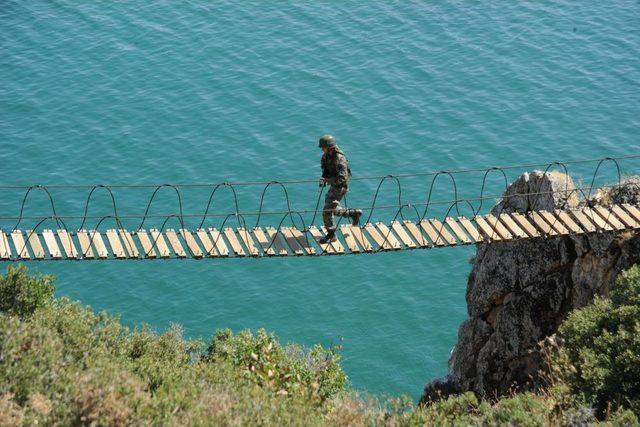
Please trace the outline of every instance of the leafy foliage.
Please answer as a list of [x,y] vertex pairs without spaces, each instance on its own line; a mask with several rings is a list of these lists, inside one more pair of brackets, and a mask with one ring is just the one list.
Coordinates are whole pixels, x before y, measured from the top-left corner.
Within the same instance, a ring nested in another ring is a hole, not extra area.
[[559,337],[563,340],[563,344],[555,358],[555,363],[560,366],[561,377],[567,384],[572,392],[583,396],[586,401],[593,404],[599,415],[624,407],[640,415],[640,266],[636,266],[619,276],[616,285],[611,293],[611,299],[596,298],[593,304],[572,313],[559,329]]
[[27,268],[21,265],[17,267],[9,266],[6,276],[0,276],[0,312],[5,312],[9,314],[24,317],[33,313],[36,308],[45,304],[52,300],[54,289],[51,276],[38,276],[30,277],[27,273]]
[[229,423],[252,424],[259,420],[267,424],[306,419],[319,420],[318,406],[344,392],[347,380],[340,366],[337,352],[317,346],[311,349],[280,345],[273,335],[259,330],[255,335],[246,330],[234,335],[228,330],[217,332],[207,351],[201,341],[183,339],[181,328],[175,325],[161,335],[144,326],[133,331],[122,325],[118,318],[103,312],[97,314],[88,308],[64,298],[53,299],[53,280],[47,276],[29,276],[25,267],[10,268],[0,282],[0,425],[69,424],[125,425],[130,424],[158,424]]
[[282,347],[273,336],[262,329],[254,335],[249,331],[243,331],[234,336],[230,330],[226,329],[217,332],[212,339],[207,351],[207,359],[214,363],[221,361],[229,362],[238,369],[239,376],[257,385],[271,389],[282,395],[294,394],[322,401],[344,390],[347,380],[339,364],[340,356],[334,349],[327,350],[320,346],[315,346],[310,351],[297,346]]
[[[318,346],[308,349],[293,345],[282,346],[273,335],[261,330],[256,332],[223,330],[216,333],[207,346],[202,341],[183,339],[181,328],[175,324],[160,335],[145,326],[132,330],[122,325],[117,317],[93,311],[65,298],[53,299],[53,280],[47,276],[29,276],[25,267],[9,268],[7,275],[0,280],[0,425],[256,425],[367,425],[411,426],[430,425],[512,425],[533,426],[553,424],[582,425],[598,422],[591,408],[566,395],[572,391],[598,397],[614,391],[597,387],[597,380],[609,385],[611,375],[624,373],[630,379],[621,381],[627,394],[634,391],[631,383],[636,367],[625,365],[634,355],[623,347],[635,344],[634,337],[620,331],[632,324],[628,301],[634,301],[637,271],[624,276],[612,301],[599,300],[589,312],[574,315],[563,328],[568,346],[562,361],[588,361],[590,372],[571,378],[570,386],[562,383],[546,393],[521,393],[492,402],[480,400],[471,392],[417,408],[407,396],[381,401],[359,396],[350,390],[336,350]],[[583,357],[593,341],[594,323],[605,325],[608,335],[602,346],[612,346],[607,355],[614,359]],[[638,418],[632,411],[623,409],[613,411],[607,421],[609,425],[638,425]],[[633,409],[632,403],[618,392],[616,405]],[[622,309],[614,318],[606,310]],[[588,367],[577,364],[582,372]]]

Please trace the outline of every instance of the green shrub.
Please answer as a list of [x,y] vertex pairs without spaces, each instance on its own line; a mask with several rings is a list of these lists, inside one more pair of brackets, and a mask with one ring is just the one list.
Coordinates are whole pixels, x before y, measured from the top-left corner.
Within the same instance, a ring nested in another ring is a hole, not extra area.
[[521,393],[509,398],[501,399],[486,417],[486,421],[491,425],[508,425],[506,424],[521,426],[543,426],[548,424],[548,420],[552,413],[554,404],[532,393]]
[[438,401],[429,406],[425,412],[426,418],[431,424],[438,425],[469,425],[475,419],[484,417],[491,407],[485,402],[480,401],[471,391],[457,396],[450,397],[444,400]]
[[212,339],[207,351],[207,359],[213,362],[228,361],[238,368],[241,377],[258,385],[275,390],[278,394],[287,395],[292,394],[306,396],[322,401],[344,390],[347,380],[345,375],[339,364],[339,354],[332,349],[327,350],[317,345],[308,351],[298,346],[290,346],[284,347],[277,342],[274,336],[261,329],[255,335],[248,331],[242,331],[235,335],[227,329],[217,332]]
[[636,266],[620,275],[609,299],[596,298],[593,304],[572,312],[559,328],[559,337],[564,341],[553,361],[561,367],[561,379],[567,383],[573,393],[583,396],[586,401],[593,404],[598,414],[602,416],[621,407],[629,409],[640,415],[640,267]]
[[0,395],[11,394],[14,400],[20,404],[24,404],[32,393],[53,388],[57,379],[58,373],[63,363],[64,346],[62,341],[52,330],[45,328],[40,328],[28,323],[22,322],[19,318],[0,314]]
[[293,345],[284,346],[266,331],[232,333],[228,330],[217,331],[206,349],[201,341],[184,339],[181,329],[175,325],[160,335],[146,326],[131,330],[121,324],[117,317],[99,313],[65,298],[53,299],[53,281],[47,276],[29,277],[25,268],[9,268],[8,276],[0,277],[2,308],[0,312],[0,425],[314,425],[411,426],[434,425],[514,425],[533,426],[547,424],[583,425],[597,422],[590,404],[609,416],[604,423],[613,426],[639,425],[634,412],[638,399],[638,330],[637,293],[640,269],[631,270],[621,277],[611,300],[599,299],[591,306],[573,313],[560,330],[567,346],[556,354],[567,380],[541,393],[521,393],[489,403],[468,392],[426,406],[416,408],[407,397],[385,401],[361,397],[350,390],[337,351],[318,346],[308,349]]
[[17,267],[9,266],[5,276],[0,276],[0,311],[23,318],[33,313],[37,308],[46,304],[52,300],[54,289],[51,276],[40,275],[38,276],[29,276],[25,266],[21,265]]
[[627,271],[618,276],[616,285],[611,294],[611,299],[615,307],[624,305],[640,307],[640,265],[636,265]]
[[640,427],[640,421],[638,417],[630,410],[618,410],[607,420],[607,424],[613,427]]
[[24,267],[10,268],[7,277],[1,277],[3,309],[0,313],[0,425],[58,424],[63,425],[91,424],[100,425],[151,424],[181,425],[198,424],[301,424],[321,424],[328,407],[323,407],[321,403],[345,390],[346,377],[339,365],[339,355],[334,351],[316,347],[307,350],[294,346],[283,347],[270,335],[263,331],[253,334],[247,331],[234,335],[227,331],[217,333],[208,352],[201,341],[183,339],[181,328],[175,325],[163,334],[157,334],[145,326],[132,331],[121,324],[118,318],[104,313],[97,313],[65,298],[53,299],[53,283],[50,277],[29,277]]

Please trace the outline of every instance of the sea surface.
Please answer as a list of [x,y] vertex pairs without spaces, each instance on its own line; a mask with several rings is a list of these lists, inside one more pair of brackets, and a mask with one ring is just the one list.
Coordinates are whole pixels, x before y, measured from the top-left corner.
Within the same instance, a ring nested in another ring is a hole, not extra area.
[[[174,2],[12,1],[0,1],[0,168],[0,228],[12,229],[19,215],[26,188],[5,188],[12,185],[147,184],[151,187],[112,187],[119,215],[142,216],[156,184],[315,180],[319,174],[318,137],[333,133],[349,158],[354,178],[619,156],[640,153],[640,6],[636,0],[515,2],[259,1]],[[377,394],[418,396],[427,380],[444,375],[459,325],[466,317],[465,289],[474,247],[339,257],[181,261],[31,262],[30,269],[57,275],[57,294],[118,315],[131,327],[146,323],[161,332],[174,322],[183,326],[185,336],[207,340],[217,328],[268,329],[285,342],[342,346],[343,365],[355,389]],[[213,186],[178,187],[162,187],[151,205],[144,228],[163,226],[162,214],[203,214]],[[400,195],[394,179],[383,181],[372,220],[388,220],[398,213],[386,205],[426,202],[432,175],[402,178]],[[319,192],[316,183],[287,184],[288,208],[284,190],[277,185],[265,192],[264,211],[314,210]],[[456,195],[449,175],[437,179],[431,200],[479,196],[483,172],[455,173]],[[57,215],[83,216],[90,187],[50,187]],[[52,211],[46,191],[35,188],[26,200],[20,228],[30,228]],[[264,185],[234,187],[246,224],[253,227]],[[347,202],[351,206],[370,206],[380,180],[353,180]],[[97,217],[114,213],[108,190],[99,187],[89,202],[87,228],[96,226]],[[223,187],[214,196],[208,213],[228,214],[236,210],[231,187]],[[595,162],[569,165],[578,183],[590,184]],[[505,178],[496,171],[488,175],[484,195],[498,196],[504,188]],[[595,183],[602,185],[618,178],[613,162],[604,162]],[[259,225],[279,225],[281,213],[261,216]],[[620,162],[623,174],[640,172],[639,162]],[[531,166],[524,166],[504,171],[509,182]],[[142,218],[123,218],[126,227],[136,229]],[[222,217],[206,217],[205,226],[221,226]],[[200,225],[201,217],[186,216],[189,227]],[[80,218],[66,218],[68,228],[80,227]],[[54,221],[45,221],[39,228],[58,228]],[[100,228],[116,227],[112,219],[105,219]],[[226,225],[237,226],[239,218],[231,216]],[[165,226],[180,228],[175,216]]]

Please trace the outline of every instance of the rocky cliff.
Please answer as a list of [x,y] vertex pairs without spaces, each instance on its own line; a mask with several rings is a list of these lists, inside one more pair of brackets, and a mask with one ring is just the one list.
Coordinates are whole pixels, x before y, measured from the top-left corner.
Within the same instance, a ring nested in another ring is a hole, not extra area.
[[[471,391],[487,397],[502,395],[513,389],[526,388],[540,367],[541,359],[536,350],[538,342],[555,332],[559,324],[571,310],[588,304],[596,294],[607,296],[619,272],[640,261],[640,233],[625,232],[571,236],[510,242],[498,242],[478,245],[468,282],[466,296],[469,318],[460,325],[457,342],[449,361],[449,373],[445,378],[432,381],[426,386],[422,400],[427,401],[448,394]],[[524,212],[535,209],[573,208],[586,203],[584,194],[580,194],[569,176],[556,172],[546,173],[535,171],[524,174],[509,186],[502,201],[494,207],[493,212]],[[630,177],[619,186],[599,190],[595,196],[589,198],[588,203],[640,203],[640,179]]]

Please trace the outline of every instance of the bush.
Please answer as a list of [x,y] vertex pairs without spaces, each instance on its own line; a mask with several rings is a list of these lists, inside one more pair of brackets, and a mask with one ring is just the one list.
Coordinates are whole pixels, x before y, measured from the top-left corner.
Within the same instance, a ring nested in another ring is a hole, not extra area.
[[51,276],[40,275],[38,276],[29,276],[25,266],[21,265],[17,267],[9,266],[6,276],[0,276],[0,311],[23,318],[32,314],[36,308],[44,305],[52,300],[54,289]]
[[239,375],[257,385],[270,388],[283,395],[296,394],[321,401],[337,394],[345,388],[347,379],[339,364],[339,354],[333,349],[326,350],[320,346],[316,346],[309,350],[296,346],[283,347],[276,340],[274,336],[261,329],[254,335],[249,331],[242,331],[235,336],[227,329],[216,333],[207,349],[207,359],[212,362],[223,361],[229,362],[239,369]]
[[589,403],[593,404],[599,417],[608,414],[620,407],[629,409],[640,415],[640,266],[636,266],[621,275],[611,293],[611,299],[596,298],[593,304],[572,312],[559,328],[559,335],[563,343],[554,359],[554,363],[560,366],[561,379],[566,382],[572,392],[581,395]]
[[[382,401],[361,397],[350,390],[336,350],[318,346],[308,349],[293,345],[284,346],[264,330],[233,333],[229,330],[217,331],[207,347],[200,341],[183,338],[181,329],[175,325],[160,335],[146,326],[131,330],[121,324],[117,317],[99,313],[65,298],[53,299],[53,281],[47,276],[29,277],[24,267],[10,268],[6,277],[0,277],[2,309],[0,313],[0,425],[368,425],[410,426],[431,425],[517,425],[534,426],[546,424],[584,425],[596,422],[588,402],[597,402],[600,411],[611,411],[606,423],[613,426],[638,425],[638,417],[632,412],[638,399],[637,345],[637,293],[640,271],[635,269],[622,276],[611,300],[598,299],[594,305],[573,313],[561,329],[567,345],[557,357],[569,368],[566,381],[542,393],[521,393],[492,402],[480,399],[471,392],[416,408],[407,397]],[[584,398],[576,399],[569,393],[582,393]]]
[[249,424],[257,422],[272,425],[280,423],[298,424],[303,420],[319,425],[327,407],[321,408],[324,401],[334,398],[345,389],[346,377],[339,364],[339,354],[318,346],[311,349],[280,345],[273,335],[259,330],[255,335],[248,331],[234,335],[229,331],[217,332],[207,352],[201,341],[184,339],[180,327],[175,325],[163,334],[157,334],[146,326],[132,331],[121,324],[118,318],[104,313],[97,313],[65,298],[53,299],[53,280],[47,276],[30,277],[25,267],[10,268],[6,277],[0,277],[2,309],[0,313],[0,425],[60,424],[65,425],[89,424],[104,425],[153,424]]

